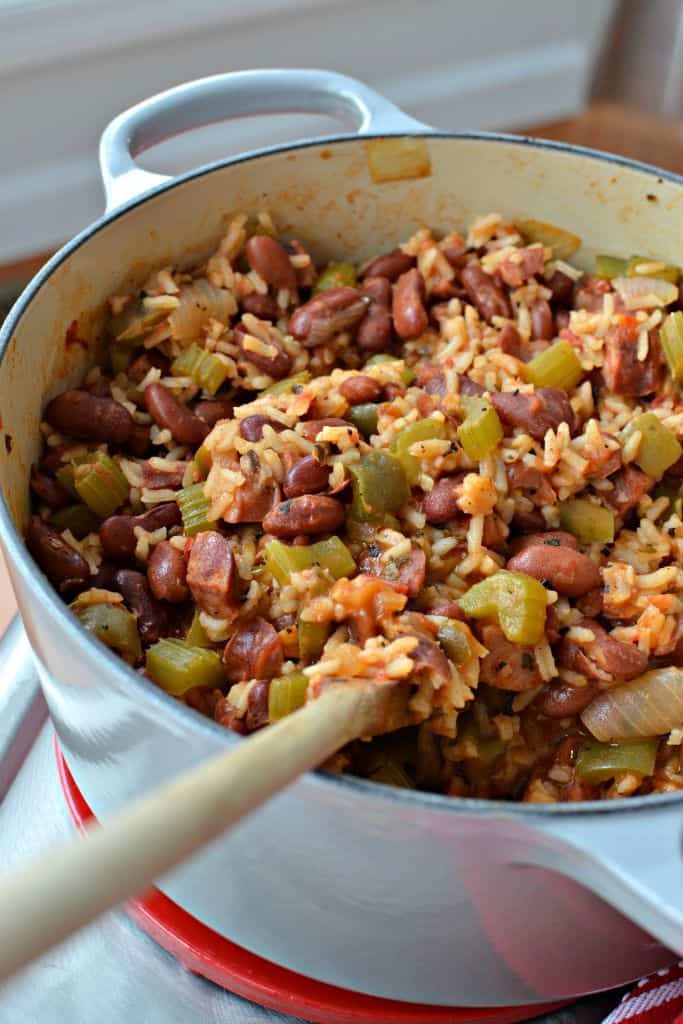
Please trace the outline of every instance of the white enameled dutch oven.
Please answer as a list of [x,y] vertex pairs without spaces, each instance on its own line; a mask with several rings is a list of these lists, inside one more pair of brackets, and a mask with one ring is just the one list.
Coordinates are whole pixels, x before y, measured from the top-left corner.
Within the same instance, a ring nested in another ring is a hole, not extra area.
[[[176,702],[130,669],[83,630],[34,563],[21,541],[29,510],[29,467],[39,453],[41,412],[48,398],[78,381],[96,359],[105,298],[159,266],[203,256],[215,245],[231,212],[270,209],[283,236],[302,239],[318,260],[366,256],[392,248],[422,224],[446,231],[492,209],[510,217],[532,216],[573,230],[584,239],[578,258],[589,267],[596,252],[645,252],[680,265],[683,221],[683,179],[630,161],[554,143],[494,134],[434,132],[354,80],[321,70],[271,70],[222,75],[172,89],[120,115],[103,134],[101,157],[108,212],[58,253],[27,288],[1,329],[0,387],[2,508],[0,534],[22,616],[60,743],[78,785],[98,818],[242,739]],[[683,799],[675,794],[613,802],[542,806],[456,799],[378,786],[366,781],[311,773],[160,883],[160,888],[192,915],[242,946],[304,975],[367,993],[428,1004],[509,1006],[572,997],[627,982],[683,954]],[[171,180],[138,168],[134,156],[172,134],[234,116],[289,111],[324,112],[352,122],[356,133],[265,149],[213,164]],[[87,348],[65,342],[74,319]],[[404,138],[397,154],[376,141],[388,135]]]

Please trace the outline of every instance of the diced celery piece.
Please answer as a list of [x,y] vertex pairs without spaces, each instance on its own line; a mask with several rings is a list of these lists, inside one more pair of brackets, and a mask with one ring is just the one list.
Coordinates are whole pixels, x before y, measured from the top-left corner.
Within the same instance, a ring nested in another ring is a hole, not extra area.
[[680,276],[680,269],[675,266],[667,264],[662,261],[652,257],[632,256],[627,265],[626,272],[626,277],[640,277],[655,278],[667,281],[675,285],[678,281]]
[[192,536],[200,532],[212,529],[215,525],[215,521],[210,520],[208,516],[211,503],[209,498],[204,494],[204,487],[201,482],[182,489],[178,494],[177,501],[182,517],[184,532],[186,536]]
[[540,642],[544,634],[547,599],[547,592],[539,581],[522,573],[501,571],[471,587],[458,602],[467,616],[474,618],[496,618],[506,638],[514,644],[534,645]]
[[588,499],[567,499],[559,503],[560,525],[562,529],[572,534],[582,543],[590,543],[597,542],[603,544],[613,542],[615,530],[615,516],[613,511],[588,500]]
[[136,619],[130,612],[119,604],[80,604],[76,600],[72,608],[84,627],[106,645],[117,652],[128,663],[133,664],[139,660],[142,652]]
[[131,361],[131,348],[117,344],[112,344],[108,352],[111,369],[114,375],[125,372]]
[[595,276],[601,278],[609,280],[620,277],[625,276],[628,265],[628,260],[622,258],[604,254],[597,254],[595,262]]
[[307,371],[301,371],[301,372],[284,379],[276,382],[264,389],[259,393],[260,397],[267,395],[283,395],[298,391],[311,380],[311,374]]
[[213,689],[221,687],[225,681],[225,675],[220,656],[215,651],[192,645],[180,639],[165,638],[159,641],[148,649],[146,657],[146,672],[152,680],[169,693],[176,697],[181,697],[190,689],[197,687]]
[[170,371],[173,376],[182,377],[190,377],[194,378],[197,368],[203,357],[203,351],[197,343],[192,343],[181,351],[175,358],[171,365]]
[[168,316],[168,310],[157,309],[149,311],[145,309],[142,299],[130,302],[122,312],[111,318],[107,325],[107,333],[119,343],[125,343],[136,344],[138,339],[150,331]]
[[195,453],[194,460],[202,480],[206,479],[212,467],[212,460],[210,450],[203,445],[202,444]]
[[299,616],[297,630],[299,655],[300,659],[309,660],[318,658],[322,651],[331,631],[331,625],[326,622],[320,623],[308,621]]
[[378,409],[378,405],[371,403],[366,403],[352,406],[347,410],[345,418],[349,420],[366,439],[373,434],[377,433]]
[[353,500],[351,510],[352,517],[361,521],[371,521],[387,513],[391,514],[399,510],[409,496],[410,491],[402,463],[393,455],[383,450],[374,450],[361,456],[359,462],[348,466],[353,485]]
[[632,419],[622,433],[624,443],[636,430],[641,432],[642,438],[637,455],[634,460],[643,471],[658,481],[670,467],[683,455],[683,448],[675,436],[661,421],[654,412],[646,412]]
[[[376,353],[365,363],[365,367],[369,367],[383,363],[400,361],[400,358],[389,353]],[[415,381],[416,377],[415,371],[410,367],[405,365],[401,372],[401,382],[407,387]]]
[[599,784],[614,778],[618,773],[631,772],[643,777],[648,777],[654,772],[658,743],[656,739],[613,744],[592,741],[581,747],[578,754],[576,764],[576,775],[578,779],[589,784]]
[[268,704],[269,722],[272,723],[285,717],[304,705],[306,701],[308,678],[304,673],[295,672],[288,675],[274,678],[271,682],[268,693]]
[[290,582],[292,574],[317,565],[329,571],[335,580],[352,575],[356,569],[356,564],[348,548],[338,537],[334,536],[311,545],[294,546],[286,545],[275,539],[268,542],[265,548],[265,563],[272,576],[283,585]]
[[669,314],[664,321],[661,328],[660,337],[666,360],[673,380],[677,382],[683,381],[683,311],[676,311]]
[[554,387],[569,391],[573,390],[581,379],[583,372],[579,358],[571,343],[565,339],[560,339],[540,353],[527,363],[525,369],[525,377],[537,387]]
[[130,490],[127,480],[119,467],[110,456],[102,452],[98,452],[90,457],[91,461],[77,464],[74,469],[74,486],[79,498],[102,520],[113,514],[128,498]]
[[408,483],[412,486],[416,483],[419,475],[419,459],[410,453],[411,446],[420,442],[432,439],[442,439],[446,437],[446,428],[445,423],[442,419],[426,418],[409,424],[398,434],[393,444],[393,452],[403,468]]
[[463,664],[470,656],[470,643],[462,625],[455,620],[451,620],[439,628],[437,635],[439,643],[450,660],[457,665]]
[[76,504],[64,507],[53,512],[49,519],[50,525],[60,532],[68,529],[79,540],[91,533],[97,531],[99,527],[99,519],[86,504]]
[[313,295],[327,290],[346,286],[355,287],[357,279],[356,270],[353,264],[346,262],[330,262],[320,274],[313,288]]
[[411,789],[415,789],[416,785],[404,769],[396,760],[386,759],[369,777],[371,781],[382,784],[399,788]]
[[171,375],[181,377],[191,377],[196,385],[212,395],[216,393],[225,380],[228,374],[228,369],[225,363],[215,354],[207,351],[194,342],[177,356],[171,365]]
[[184,639],[190,646],[206,648],[212,646],[200,621],[200,612],[195,609],[191,623]]
[[472,398],[466,405],[467,415],[457,432],[458,438],[466,455],[474,462],[478,462],[494,451],[503,438],[503,429],[498,415],[486,398]]

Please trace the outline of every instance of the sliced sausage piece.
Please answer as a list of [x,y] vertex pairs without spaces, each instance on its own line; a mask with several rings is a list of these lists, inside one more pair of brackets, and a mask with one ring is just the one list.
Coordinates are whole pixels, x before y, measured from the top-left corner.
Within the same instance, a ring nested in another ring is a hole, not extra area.
[[559,593],[571,597],[579,597],[602,584],[599,567],[587,556],[578,551],[566,546],[551,546],[544,544],[535,544],[527,547],[510,559],[507,564],[507,570],[523,573],[548,584]]
[[515,644],[507,640],[501,629],[496,624],[486,623],[480,629],[481,641],[489,652],[480,663],[480,681],[498,689],[521,692],[539,687],[542,681],[531,647]]
[[631,397],[638,397],[650,394],[657,390],[662,375],[662,363],[658,333],[655,329],[649,332],[648,353],[644,360],[638,360],[638,323],[632,318],[624,318],[624,323],[610,327],[605,336],[605,353],[602,373],[607,387],[611,393]]
[[273,625],[263,618],[257,617],[239,625],[237,629],[226,645],[223,657],[226,668],[226,674],[229,682],[234,683],[258,679],[262,680],[271,679],[281,673],[284,661],[283,647],[279,636]]
[[237,607],[238,595],[238,575],[235,560],[228,541],[219,532],[207,531],[196,535],[193,542],[187,566],[187,583],[194,600],[202,611],[216,618],[226,618],[231,616]]
[[383,563],[379,556],[372,555],[368,550],[359,558],[358,567],[360,572],[381,578],[395,590],[412,598],[416,597],[423,587],[426,575],[426,556],[420,547],[412,546],[410,553],[395,563]]
[[511,427],[517,427],[523,430],[536,440],[542,441],[549,429],[557,430],[561,423],[565,422],[569,425],[570,433],[574,433],[576,426],[575,416],[566,393],[560,389],[549,387],[540,387],[532,394],[509,392],[491,392],[491,402],[503,423]]
[[545,262],[544,257],[544,248],[542,244],[538,243],[526,247],[517,249],[514,254],[502,261],[498,268],[498,273],[505,284],[511,288],[517,289],[526,281],[534,276],[542,274]]
[[652,489],[655,483],[654,479],[629,463],[611,477],[613,485],[613,490],[604,493],[604,499],[623,519],[636,508],[641,498]]

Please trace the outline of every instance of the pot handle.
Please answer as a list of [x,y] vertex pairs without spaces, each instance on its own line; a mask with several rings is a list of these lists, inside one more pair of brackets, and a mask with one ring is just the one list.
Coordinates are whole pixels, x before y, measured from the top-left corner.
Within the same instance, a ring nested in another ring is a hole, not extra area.
[[175,87],[151,97],[117,116],[104,131],[100,145],[100,164],[108,212],[125,202],[170,181],[169,177],[143,170],[134,162],[137,155],[164,140],[190,129],[240,116],[294,112],[328,114],[351,122],[357,134],[408,134],[430,130],[427,126],[407,115],[383,97],[356,79],[329,71],[312,69],[264,69],[216,75]]
[[541,825],[541,831],[550,839],[560,841],[536,846],[538,857],[532,855],[535,865],[561,872],[590,889],[678,954],[683,956],[683,804],[679,799],[663,806],[607,809],[603,812],[575,813],[570,818],[560,814],[550,822],[546,819]]

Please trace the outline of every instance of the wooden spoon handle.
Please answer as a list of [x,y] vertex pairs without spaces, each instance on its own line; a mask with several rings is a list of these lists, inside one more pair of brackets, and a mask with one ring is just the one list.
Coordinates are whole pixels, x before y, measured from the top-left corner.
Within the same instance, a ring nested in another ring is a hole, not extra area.
[[0,980],[4,979],[108,909],[149,887],[154,881],[277,793],[303,772],[316,766],[352,739],[371,730],[375,702],[362,687],[331,687],[321,697],[242,743],[126,807],[107,821],[104,827],[94,826],[85,836],[0,880]]

